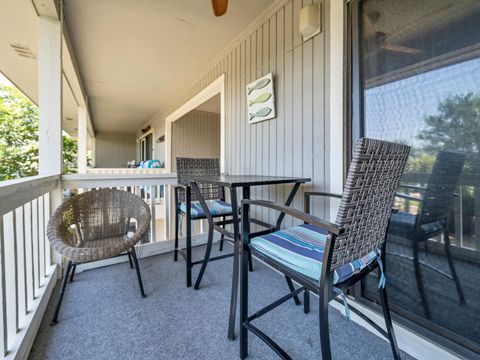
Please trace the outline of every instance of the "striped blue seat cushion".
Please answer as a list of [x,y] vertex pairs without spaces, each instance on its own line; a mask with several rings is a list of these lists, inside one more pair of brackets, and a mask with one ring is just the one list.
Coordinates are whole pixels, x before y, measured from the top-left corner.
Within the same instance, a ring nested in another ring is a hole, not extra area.
[[[212,216],[225,216],[232,215],[232,209],[231,205],[221,200],[206,200],[207,205]],[[201,205],[199,201],[191,201],[191,218],[194,219],[201,218],[205,218],[206,216]],[[186,214],[186,203],[182,202],[179,206],[181,212]]]
[[[252,239],[251,244],[254,249],[297,272],[302,274],[317,281],[320,280],[323,257],[327,236],[327,231],[313,225],[307,224],[302,225],[260,236]],[[339,267],[334,270],[334,284],[343,282],[355,274],[359,272],[376,258],[378,252],[372,251],[364,257]]]

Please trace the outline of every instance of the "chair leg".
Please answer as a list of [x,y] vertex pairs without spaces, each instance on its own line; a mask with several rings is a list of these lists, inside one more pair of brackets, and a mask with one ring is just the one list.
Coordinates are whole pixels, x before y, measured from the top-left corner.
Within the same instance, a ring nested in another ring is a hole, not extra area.
[[70,282],[73,282],[74,281],[74,277],[77,265],[75,264],[73,264],[72,267],[70,278]]
[[[236,312],[238,292],[239,282],[239,275],[240,249],[241,244],[238,244],[238,240],[234,244],[233,266],[232,277],[232,282],[230,304],[229,324],[228,333],[228,340],[235,340],[235,326]],[[237,233],[234,237],[238,239]]]
[[[222,250],[223,252],[224,238],[224,234],[221,234],[219,248],[220,253]],[[225,222],[226,218],[224,215],[222,218],[223,223],[224,222]],[[223,224],[222,227],[224,230],[225,228],[225,224]]]
[[191,219],[187,214],[186,219],[186,281],[187,287],[191,287],[192,285],[192,261],[191,252],[192,248],[191,243]]
[[253,270],[253,264],[251,252],[249,249],[247,253],[248,255],[248,261],[249,271],[252,272]]
[[59,297],[51,324],[52,326],[57,324],[58,315],[60,310],[65,290],[70,271],[71,271],[72,265],[72,261],[68,260],[66,264],[65,273],[64,272],[61,288]]
[[419,260],[419,254],[418,241],[414,240],[413,249],[414,267],[417,286],[420,296],[425,315],[427,318],[431,318],[431,314],[428,302],[423,283],[423,278],[421,272]]
[[305,314],[309,314],[310,312],[310,297],[309,290],[306,289],[304,292],[304,312]]
[[129,262],[131,268],[133,269],[134,267],[132,260],[132,258],[130,252],[127,251],[128,258]]
[[240,276],[240,357],[242,360],[248,358],[248,330],[245,326],[245,324],[248,320],[248,274],[249,272],[247,266],[248,261],[245,248],[243,248],[241,253]]
[[381,300],[383,313],[386,325],[388,335],[394,360],[401,359],[400,353],[394,332],[387,298],[386,287],[379,289],[380,296]]
[[[289,277],[285,275],[285,278],[290,291],[291,292],[295,291],[295,287],[294,287],[292,282],[290,278]],[[299,296],[294,296],[293,298],[295,305],[300,305],[300,301],[298,297]]]
[[448,230],[445,230],[444,235],[444,245],[448,262],[451,274],[453,279],[455,283],[456,288],[461,304],[465,304],[465,299],[461,285],[454,265],[450,247],[450,242]]
[[130,251],[131,251],[131,254],[135,267],[138,281],[141,294],[144,299],[146,297],[146,293],[145,295],[143,284],[140,271],[136,254],[135,247],[132,247]]
[[320,337],[322,356],[322,360],[331,360],[331,356],[330,341],[329,332],[328,309],[328,299],[321,295],[319,301],[319,317]]
[[211,252],[213,240],[213,236],[214,230],[213,226],[209,224],[208,235],[207,245],[203,262],[195,284],[194,287],[195,290],[198,290],[202,279],[209,260]]
[[177,261],[178,259],[178,252],[179,234],[179,214],[177,210],[175,210],[175,233],[174,252],[174,261]]

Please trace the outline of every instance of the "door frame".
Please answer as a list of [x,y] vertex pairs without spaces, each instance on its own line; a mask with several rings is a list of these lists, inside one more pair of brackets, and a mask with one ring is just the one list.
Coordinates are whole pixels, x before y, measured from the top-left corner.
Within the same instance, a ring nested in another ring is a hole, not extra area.
[[166,125],[165,148],[165,167],[167,172],[171,172],[172,166],[171,160],[172,148],[172,124],[186,114],[195,109],[206,101],[220,93],[220,134],[221,138],[220,145],[220,170],[223,174],[225,171],[225,75],[223,74],[205,88],[169,115],[166,118],[165,127]]
[[[362,0],[345,0],[347,15],[346,43],[347,63],[347,90],[346,94],[347,110],[345,126],[345,144],[350,147],[347,151],[346,167],[350,162],[350,154],[357,139],[365,135],[365,121],[364,112],[362,60],[362,51],[360,33],[359,7]],[[478,358],[478,345],[472,341],[455,333],[451,330],[412,312],[390,301],[389,305],[392,312],[393,320],[399,324],[427,339],[436,345],[465,358]],[[362,284],[358,283],[351,293],[358,303],[381,314],[381,308],[371,297],[367,298],[362,292]]]

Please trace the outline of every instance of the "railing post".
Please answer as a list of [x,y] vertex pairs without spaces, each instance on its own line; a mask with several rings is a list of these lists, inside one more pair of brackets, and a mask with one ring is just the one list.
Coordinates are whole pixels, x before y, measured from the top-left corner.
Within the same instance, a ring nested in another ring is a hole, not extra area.
[[[156,186],[152,185],[150,185],[150,198],[151,218],[151,242],[153,243],[157,241],[156,226],[156,209],[155,192]],[[147,187],[145,187],[145,193],[147,196]]]
[[[41,16],[38,19],[38,71],[39,125],[39,175],[62,174],[63,152],[62,127],[62,25],[61,21]],[[50,201],[52,211],[61,204],[62,198],[61,185],[57,189],[52,191]],[[61,258],[56,252],[52,251],[52,262],[59,264],[61,263]]]
[[5,262],[4,241],[5,241],[3,225],[3,214],[0,214],[0,300],[1,304],[0,311],[1,320],[0,327],[1,332],[0,345],[0,354],[2,358],[6,356],[8,348],[8,332],[7,319],[6,296],[6,285]]

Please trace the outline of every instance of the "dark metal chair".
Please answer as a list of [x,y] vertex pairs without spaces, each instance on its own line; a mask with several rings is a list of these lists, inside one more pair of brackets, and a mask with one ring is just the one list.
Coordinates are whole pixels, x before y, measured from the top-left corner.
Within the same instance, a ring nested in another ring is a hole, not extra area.
[[[324,193],[305,193],[307,208],[310,196],[314,195],[329,196],[341,198],[340,206],[335,223],[330,223],[301,211],[266,201],[242,200],[242,235],[243,241],[241,269],[240,316],[241,321],[240,342],[240,357],[244,360],[248,355],[248,331],[254,333],[269,346],[283,359],[290,359],[289,355],[261,330],[252,324],[254,320],[277,307],[294,296],[304,292],[304,311],[309,313],[309,292],[312,291],[319,295],[320,340],[323,360],[331,360],[328,314],[328,302],[338,296],[344,297],[347,311],[347,304],[343,292],[357,283],[375,269],[379,270],[379,290],[387,332],[355,308],[350,309],[366,320],[382,334],[389,339],[394,358],[399,360],[400,356],[393,329],[385,286],[385,279],[383,274],[385,254],[384,249],[386,233],[394,199],[409,153],[409,147],[384,141],[362,138],[357,142],[344,190],[343,196]],[[300,287],[250,316],[248,312],[248,291],[247,250],[263,261],[298,283]],[[251,206],[260,206],[276,210],[304,221],[304,224],[251,239],[248,219]]]
[[[211,245],[213,241],[214,227],[209,223],[207,246],[204,260],[192,261],[191,248],[191,224],[192,220],[200,220],[207,219],[207,215],[204,210],[196,194],[191,191],[191,187],[188,180],[189,176],[220,176],[220,171],[219,160],[208,158],[190,158],[176,157],[178,185],[174,186],[175,202],[175,238],[174,261],[178,261],[178,252],[182,255],[186,262],[186,283],[189,288],[192,284],[192,266],[199,264],[203,264],[196,281],[194,288],[198,290],[208,262],[232,256],[234,254],[229,254],[216,257],[210,258]],[[208,207],[208,210],[212,217],[222,217],[222,221],[218,223],[224,227],[233,220],[226,220],[234,214],[231,205],[225,202],[225,192],[223,187],[211,184],[199,184],[199,190]],[[186,246],[185,250],[179,248],[179,228],[183,215],[186,219]],[[219,249],[223,251],[224,235],[221,234]]]
[[[420,265],[426,266],[437,273],[454,281],[459,298],[461,303],[465,303],[465,299],[452,257],[450,246],[450,236],[448,228],[448,222],[455,195],[455,190],[466,160],[466,155],[458,152],[440,151],[438,154],[426,187],[422,187],[413,185],[401,184],[400,188],[412,190],[423,194],[420,198],[403,193],[396,193],[397,197],[420,204],[417,214],[412,214],[405,212],[400,212],[393,214],[390,220],[389,234],[394,235],[411,240],[413,245],[413,258],[389,251],[388,254],[413,260],[417,285],[425,315],[430,319],[431,313],[426,293],[424,287],[423,278]],[[444,245],[451,276],[440,269],[419,259],[419,244],[424,242],[427,251],[428,239],[438,235],[443,235]]]
[[[59,253],[67,258],[60,294],[52,322],[52,325],[56,324],[67,282],[70,274],[70,281],[73,281],[75,270],[78,264],[115,257],[127,252],[132,269],[134,262],[142,298],[146,296],[143,287],[142,280],[135,250],[135,245],[148,235],[151,218],[150,209],[144,200],[138,196],[128,192],[114,189],[102,189],[89,191],[71,198],[58,207],[50,219],[47,228],[47,235],[52,246]],[[133,220],[135,220],[135,229],[133,235],[128,235]]]

